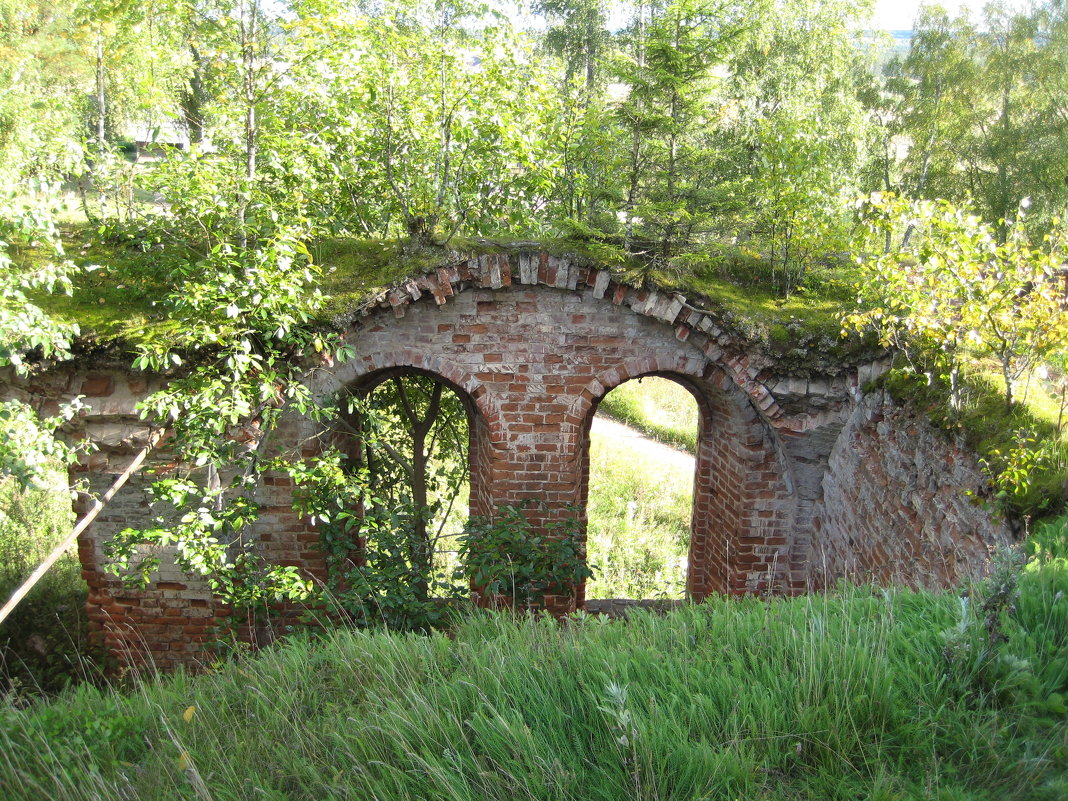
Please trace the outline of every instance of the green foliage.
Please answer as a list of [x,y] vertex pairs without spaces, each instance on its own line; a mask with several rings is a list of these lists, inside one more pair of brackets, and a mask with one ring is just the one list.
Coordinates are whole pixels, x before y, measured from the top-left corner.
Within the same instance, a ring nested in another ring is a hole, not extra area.
[[[299,159],[318,179],[308,189],[311,203],[330,231],[365,236],[408,236],[417,247],[439,238],[447,243],[459,230],[468,235],[531,228],[531,211],[550,188],[555,166],[556,123],[548,94],[549,76],[531,53],[530,42],[514,32],[507,18],[489,7],[464,1],[435,3],[396,0],[373,14],[336,13],[325,19],[309,16],[298,24],[307,61],[298,65],[299,87],[285,117],[278,118],[286,130],[307,130]],[[331,44],[341,37],[355,45],[339,49]]]
[[962,368],[969,358],[991,356],[997,359],[1003,377],[1006,407],[1012,409],[1015,383],[1053,353],[1068,349],[1068,316],[1064,312],[1059,272],[1063,258],[1062,231],[1048,235],[1042,248],[1031,247],[1020,231],[1000,242],[992,230],[966,211],[946,202],[908,204],[890,197],[872,196],[870,230],[875,234],[906,223],[918,232],[911,250],[860,261],[868,276],[859,289],[867,310],[847,316],[844,325],[857,330],[874,329],[884,344],[918,351],[949,379],[955,393]]
[[1057,481],[1068,473],[1068,444],[1053,438],[1037,438],[1034,429],[1018,429],[1015,433],[1015,441],[1007,447],[990,447],[984,453],[981,463],[995,490],[995,498],[1002,509],[1009,511],[1015,518],[1044,516],[1059,513],[1068,499],[1068,495],[1063,488],[1058,492]]
[[776,4],[775,11],[760,16],[751,35],[732,57],[728,94],[737,111],[731,134],[745,146],[737,161],[746,175],[738,191],[746,200],[731,212],[735,237],[746,247],[763,255],[772,267],[772,281],[779,295],[787,298],[802,287],[807,273],[816,272],[827,257],[846,251],[851,220],[847,202],[854,192],[867,124],[857,99],[856,76],[864,72],[863,52],[857,45],[857,28],[866,4],[848,1],[813,5],[805,2]]
[[[76,548],[62,557],[4,622],[0,632],[0,694],[13,703],[27,700],[41,693],[54,693],[73,683],[94,678],[95,669],[89,661],[88,634],[85,613],[86,590]],[[50,468],[47,485],[41,488],[21,489],[15,478],[0,479],[0,599],[6,600],[69,532],[72,520],[70,497],[65,485],[65,476]]]
[[708,213],[717,200],[714,188],[719,151],[705,128],[714,69],[749,22],[748,13],[743,7],[709,0],[677,0],[662,7],[639,5],[630,33],[630,47],[616,58],[613,70],[616,78],[628,86],[628,94],[613,109],[622,132],[626,133],[630,153],[620,159],[626,174],[622,214],[628,251],[641,251],[640,243],[652,241],[655,250],[647,255],[664,261],[696,242],[696,233],[709,227]]
[[[658,617],[635,613],[627,622],[576,616],[566,627],[540,617],[476,616],[444,635],[419,636],[337,630],[320,639],[299,639],[195,678],[183,674],[151,680],[132,693],[86,688],[25,711],[0,707],[0,778],[11,801],[47,797],[62,801],[263,796],[292,799],[477,799],[760,798],[772,801],[920,798],[1056,801],[1065,793],[1065,717],[1060,707],[1068,674],[1068,573],[1047,565],[973,593],[966,606],[953,594],[851,589],[839,595],[784,599],[720,599]],[[988,618],[1004,637],[989,637]]]
[[[53,218],[53,186],[41,184],[29,198],[19,198],[15,191],[10,190],[0,200],[0,298],[0,367],[10,365],[23,376],[29,369],[25,359],[69,359],[72,340],[78,333],[77,325],[56,321],[29,299],[29,293],[38,290],[46,293],[59,292],[70,294],[72,286],[71,275],[76,269],[67,258]],[[8,248],[32,246],[44,248],[51,259],[42,263],[23,264],[13,259]]]
[[586,562],[577,516],[549,523],[540,531],[536,531],[529,522],[526,510],[530,504],[518,508],[507,506],[500,509],[489,519],[471,519],[462,537],[460,553],[464,574],[469,577],[474,588],[492,606],[503,604],[519,610],[543,608],[545,595],[560,595],[573,597],[577,586],[594,574]]
[[203,264],[178,264],[177,289],[168,299],[174,317],[182,321],[179,331],[171,339],[142,345],[134,366],[158,371],[183,363],[192,352],[196,357],[192,368],[141,403],[142,415],[166,424],[173,433],[169,442],[184,465],[182,477],[158,480],[152,492],[167,510],[152,529],[124,531],[107,545],[112,571],[142,587],[158,564],[141,545],[174,545],[179,566],[207,576],[214,591],[229,602],[250,606],[270,599],[307,597],[311,588],[296,568],[266,564],[246,533],[260,512],[254,495],[263,473],[273,465],[269,456],[270,435],[286,413],[300,413],[320,420],[332,413],[314,402],[305,379],[309,369],[351,357],[351,349],[338,339],[316,331],[308,325],[321,297],[311,286],[315,270],[293,230],[282,230],[253,250],[242,251],[227,245],[215,246]]
[[1034,562],[1040,564],[1047,561],[1055,561],[1063,564],[1068,561],[1068,515],[1063,515],[1057,518],[1041,522],[1037,524],[1032,535],[1026,543],[1029,554]]
[[1065,134],[1063,61],[1068,32],[1063,6],[1042,2],[1023,14],[996,3],[985,8],[981,21],[962,15],[952,19],[943,8],[927,7],[919,16],[907,56],[890,66],[896,76],[893,88],[899,98],[895,119],[914,144],[902,161],[901,190],[913,197],[953,199],[957,203],[969,198],[1002,243],[1025,197],[1039,226],[1062,213],[1068,192],[1064,179],[1068,166],[1063,148],[1058,144]]
[[[30,299],[32,293],[71,292],[71,275],[76,269],[66,257],[53,217],[53,187],[42,183],[29,198],[19,199],[12,190],[0,200],[0,367],[10,366],[17,376],[27,376],[36,363],[70,358],[73,340],[79,330],[77,325],[56,319]],[[56,414],[43,417],[19,400],[7,400],[0,404],[0,476],[12,474],[25,486],[38,481],[54,461],[71,462],[76,458],[76,449],[56,439],[57,429],[76,414],[80,406],[78,400],[62,405]],[[28,265],[13,259],[8,249],[13,246],[39,246],[52,257],[50,261]]]
[[328,609],[336,610],[358,625],[381,623],[395,630],[429,630],[442,625],[468,594],[465,586],[458,583],[455,542],[466,512],[468,427],[466,411],[456,394],[431,376],[412,374],[388,378],[361,398],[348,398],[347,431],[354,439],[347,456],[335,451],[317,456],[313,464],[297,460],[286,467],[300,489],[300,510],[317,521],[330,572],[324,598]]

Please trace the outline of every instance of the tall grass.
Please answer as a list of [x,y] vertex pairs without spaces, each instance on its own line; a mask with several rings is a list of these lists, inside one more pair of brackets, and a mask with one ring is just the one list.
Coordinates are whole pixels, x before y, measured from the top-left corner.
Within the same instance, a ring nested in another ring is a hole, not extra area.
[[970,799],[1052,801],[1068,794],[1068,735],[1063,697],[1068,690],[1068,570],[1050,566],[1021,576],[1013,603],[1000,605],[992,629],[981,597],[966,605],[959,597],[902,591],[851,590],[838,597],[763,600],[716,600],[660,618],[636,613],[628,622],[578,617],[565,626],[544,618],[473,617],[446,637],[336,631],[319,640],[300,639],[194,679],[186,674],[149,682],[128,694],[85,686],[28,710],[0,708],[0,783],[4,798],[60,801],[210,799],[474,801],[664,799]]
[[608,393],[598,406],[599,410],[614,419],[635,428],[648,436],[679,448],[695,453],[698,428],[698,410],[696,402],[691,393],[675,381],[653,376],[625,382]]
[[[588,598],[680,598],[684,596],[692,505],[693,467],[683,467],[675,462],[657,462],[646,451],[619,440],[607,441],[595,431],[591,440],[587,551],[595,575],[587,584]],[[608,393],[598,408],[607,415],[669,445],[695,452],[698,424],[698,409],[694,397],[678,383],[657,376],[626,382]]]
[[[31,694],[56,691],[71,681],[82,677],[86,666],[83,659],[87,651],[86,591],[76,548],[66,553],[50,570],[0,627],[0,693]],[[13,479],[0,480],[0,603],[4,603],[70,530],[72,523],[71,501],[62,476],[56,474],[51,488],[20,491]]]
[[591,442],[587,538],[587,557],[595,576],[587,582],[586,596],[590,598],[682,598],[684,593],[692,507],[693,470],[673,463],[652,463],[648,455],[624,441],[606,439],[594,432]]

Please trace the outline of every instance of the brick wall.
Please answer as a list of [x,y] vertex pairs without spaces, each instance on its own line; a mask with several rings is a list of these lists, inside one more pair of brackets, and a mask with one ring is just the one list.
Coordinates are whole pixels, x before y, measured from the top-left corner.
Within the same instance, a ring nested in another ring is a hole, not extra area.
[[[701,409],[687,590],[695,600],[713,593],[796,593],[843,576],[940,584],[980,570],[988,544],[1005,540],[1004,533],[958,496],[961,488],[975,486],[974,463],[958,450],[945,449],[922,422],[860,397],[859,389],[883,367],[879,364],[843,365],[835,375],[781,375],[773,358],[679,295],[625,286],[597,267],[537,252],[463,259],[384,291],[339,321],[359,358],[314,375],[311,389],[326,400],[368,389],[397,370],[417,370],[442,378],[460,395],[470,413],[471,512],[481,515],[531,499],[544,504],[532,519],[539,526],[576,514],[584,522],[589,476],[589,429],[598,404],[609,390],[644,374],[668,377],[688,387]],[[135,666],[148,659],[165,668],[199,659],[221,625],[230,625],[247,637],[265,635],[250,621],[235,622],[203,584],[181,574],[162,552],[163,565],[148,591],[130,592],[104,571],[103,543],[125,526],[141,527],[152,521],[145,490],[153,475],[137,475],[78,544],[89,589],[93,632],[123,664]],[[99,494],[124,467],[148,437],[133,405],[163,379],[130,372],[117,364],[67,365],[29,380],[2,377],[0,395],[24,399],[46,411],[73,394],[87,395],[88,409],[70,435],[89,438],[100,446],[77,470]],[[257,492],[264,514],[252,533],[265,556],[322,579],[325,569],[315,528],[291,510],[291,488],[285,476],[267,476]],[[289,416],[271,441],[312,456],[316,441],[353,442],[346,431],[324,431],[308,420]],[[177,468],[164,449],[154,455],[152,467],[163,472]]]
[[988,570],[990,550],[1013,541],[1007,525],[989,514],[989,490],[975,455],[964,446],[960,438],[934,428],[912,409],[897,406],[879,391],[859,401],[834,446],[823,479],[823,495],[817,509],[814,546],[809,556],[814,586],[827,586],[843,576],[850,580],[938,587],[980,577]]

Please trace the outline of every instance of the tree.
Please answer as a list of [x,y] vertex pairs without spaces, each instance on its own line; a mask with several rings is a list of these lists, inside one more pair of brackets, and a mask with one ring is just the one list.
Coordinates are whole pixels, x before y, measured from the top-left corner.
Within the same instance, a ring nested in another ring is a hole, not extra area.
[[819,257],[844,250],[851,222],[847,200],[855,191],[861,160],[861,148],[868,138],[866,115],[858,97],[858,84],[868,65],[858,43],[858,26],[868,4],[851,0],[827,3],[794,0],[776,5],[763,15],[731,60],[728,94],[732,111],[729,132],[742,145],[739,160],[747,178],[737,185],[743,200],[732,209],[734,236],[769,259],[775,284],[783,295],[790,296]]
[[712,171],[718,156],[707,138],[709,96],[715,80],[713,68],[723,62],[731,44],[744,31],[748,21],[747,12],[727,3],[698,0],[677,0],[662,7],[639,4],[629,36],[630,48],[617,57],[613,73],[627,88],[627,96],[615,106],[616,117],[630,144],[625,170],[627,181],[623,211],[626,245],[633,250],[636,225],[655,240],[658,259],[665,260],[694,240],[695,234],[707,227]]
[[362,619],[382,619],[393,627],[424,628],[434,624],[442,613],[435,599],[458,598],[466,594],[463,585],[456,583],[455,542],[466,516],[465,502],[468,484],[468,416],[457,394],[433,376],[416,373],[393,375],[366,394],[352,399],[346,419],[357,446],[343,464],[349,477],[347,510],[328,515],[333,528],[325,533],[328,553],[338,552],[344,559],[334,560],[345,608]]
[[141,404],[142,415],[171,429],[170,444],[182,467],[177,477],[154,482],[152,493],[176,512],[160,517],[155,528],[123,531],[107,545],[113,571],[132,583],[143,585],[160,562],[138,550],[142,544],[174,545],[179,567],[206,576],[215,592],[228,602],[248,607],[282,597],[306,597],[312,589],[296,568],[266,563],[247,534],[259,511],[254,494],[265,473],[305,461],[300,453],[272,451],[272,433],[285,414],[304,414],[323,421],[336,415],[336,409],[316,403],[307,385],[308,375],[320,366],[351,357],[351,351],[337,336],[318,331],[308,324],[323,298],[314,285],[316,271],[298,229],[282,228],[249,251],[218,245],[191,271],[186,264],[178,268],[183,279],[167,299],[171,318],[178,323],[171,338],[142,345],[133,366],[157,371],[182,365],[190,353],[198,356],[192,365]]
[[1065,232],[1059,225],[1040,248],[1028,243],[1020,225],[1013,228],[1008,239],[999,243],[996,230],[976,216],[945,201],[908,203],[888,197],[874,197],[870,205],[872,230],[881,235],[884,226],[915,226],[917,240],[910,250],[861,262],[868,276],[860,289],[870,309],[849,315],[846,326],[860,330],[875,329],[884,343],[917,352],[948,376],[955,404],[960,402],[960,374],[968,358],[992,356],[997,359],[1005,386],[1006,409],[1012,411],[1015,384],[1048,356],[1068,347],[1068,316],[1059,272],[1064,259]]
[[566,83],[579,76],[583,88],[582,97],[587,104],[594,96],[602,82],[603,64],[611,39],[607,26],[610,4],[604,0],[539,0],[535,9],[553,24],[545,31],[544,40],[545,47],[563,59],[566,66],[564,78]]
[[317,197],[338,219],[353,219],[348,228],[386,235],[401,233],[417,248],[438,238],[446,242],[459,231],[475,235],[527,227],[533,209],[546,203],[554,159],[546,150],[546,126],[552,111],[545,72],[533,60],[529,43],[517,36],[506,18],[465,2],[413,0],[388,4],[379,14],[335,17],[333,28],[313,34],[331,40],[339,36],[360,44],[357,50],[331,49],[322,60],[304,65],[319,84],[294,111],[291,122],[301,130],[311,130],[310,163],[330,177],[330,197]]
[[903,163],[902,192],[918,197],[972,198],[984,220],[994,226],[999,242],[1007,241],[1020,203],[1026,198],[1030,201],[1029,224],[1043,226],[1062,212],[1068,193],[1068,161],[1063,144],[1068,133],[1068,117],[1063,112],[1063,44],[1068,26],[1058,4],[1049,4],[1028,14],[1014,14],[1001,4],[987,5],[982,28],[965,16],[952,19],[938,7],[923,10],[907,56],[899,65],[904,81],[900,116],[902,132],[911,146]]
[[71,172],[80,164],[83,135],[80,126],[84,109],[80,92],[84,72],[80,54],[70,34],[71,24],[69,10],[46,3],[3,0],[0,4],[0,101],[0,175],[7,187],[33,174],[53,179]]

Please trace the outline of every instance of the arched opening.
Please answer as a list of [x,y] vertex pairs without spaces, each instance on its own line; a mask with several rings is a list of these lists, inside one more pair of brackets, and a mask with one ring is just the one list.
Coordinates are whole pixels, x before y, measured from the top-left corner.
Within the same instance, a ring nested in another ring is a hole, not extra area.
[[436,625],[449,600],[467,597],[468,585],[458,561],[459,539],[477,502],[471,488],[481,495],[478,479],[472,480],[478,461],[476,442],[486,429],[472,399],[461,389],[438,375],[412,368],[394,368],[370,374],[353,387],[343,402],[342,419],[347,433],[344,468],[357,485],[358,527],[344,584],[357,598],[361,613],[407,629]]
[[675,376],[652,375],[626,381],[603,396],[589,422],[586,558],[595,575],[586,583],[586,599],[683,599],[687,594],[694,502],[696,452],[703,422],[702,410],[692,387]]

